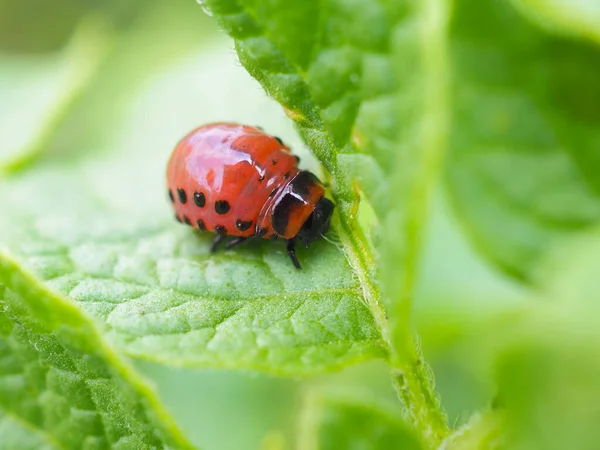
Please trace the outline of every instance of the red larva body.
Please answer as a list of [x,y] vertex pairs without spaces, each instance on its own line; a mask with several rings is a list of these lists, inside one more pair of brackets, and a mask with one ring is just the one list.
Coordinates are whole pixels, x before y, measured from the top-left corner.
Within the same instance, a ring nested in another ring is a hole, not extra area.
[[217,233],[213,251],[225,235],[238,237],[230,242],[230,247],[250,237],[279,238],[288,240],[288,251],[295,265],[299,268],[294,251],[294,237],[309,243],[327,231],[333,205],[325,196],[324,188],[314,175],[297,167],[298,159],[280,139],[266,134],[260,128],[230,123],[214,123],[197,128],[184,137],[178,144],[172,154],[167,169],[167,185],[177,219],[193,227]]

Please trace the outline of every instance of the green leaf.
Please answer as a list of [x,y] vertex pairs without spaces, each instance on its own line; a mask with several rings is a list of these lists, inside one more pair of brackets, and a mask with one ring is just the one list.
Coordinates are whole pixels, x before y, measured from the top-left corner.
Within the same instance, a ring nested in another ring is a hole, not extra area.
[[14,259],[7,254],[0,253],[0,372],[0,436],[6,437],[1,442],[21,447],[29,445],[38,448],[144,448],[192,448],[163,409],[152,391],[134,369],[115,353],[89,318],[62,298],[39,284],[32,275],[22,270]]
[[[106,333],[119,348],[131,356],[181,366],[251,369],[292,376],[330,370],[363,360],[387,356],[387,352],[344,255],[336,245],[323,241],[300,253],[305,267],[301,272],[293,268],[279,243],[257,243],[235,251],[214,255],[209,254],[210,235],[200,236],[174,220],[164,192],[164,165],[171,148],[185,129],[177,121],[148,136],[146,123],[141,118],[148,109],[140,98],[138,120],[122,138],[123,153],[115,154],[121,147],[64,165],[47,163],[5,182],[0,188],[0,207],[8,213],[0,218],[1,240],[46,283],[74,300],[78,306],[98,319]],[[197,69],[208,75],[201,101],[220,105],[224,117],[245,111],[238,104],[226,101],[213,84],[223,71],[231,72],[234,63],[227,58],[205,58]],[[233,75],[242,91],[252,91],[247,78]],[[266,100],[258,96],[247,109],[247,117],[254,117],[254,106]],[[181,118],[203,120],[179,107]],[[183,83],[181,101],[189,102],[188,84]],[[213,109],[204,114],[207,122],[217,110]],[[145,171],[135,171],[140,161],[144,162]],[[152,93],[145,101],[156,104]],[[183,71],[191,77],[194,71]]]
[[600,117],[600,87],[594,74],[600,70],[600,49],[589,45],[552,36],[525,21],[505,2],[495,2],[489,5],[473,1],[456,2],[451,30],[454,72],[451,150],[447,166],[447,183],[452,201],[466,229],[481,252],[510,274],[529,280],[545,250],[556,243],[600,221],[600,158],[597,150],[600,136],[597,124]]
[[406,450],[417,450],[423,448],[414,433],[397,414],[375,406],[371,404],[345,398],[340,398],[312,393],[307,396],[301,419],[299,446],[300,450],[330,450],[340,449],[357,450],[361,449],[384,450],[395,448]]
[[[163,199],[148,207],[154,200],[151,196],[142,209],[132,208],[124,219],[122,212],[96,206],[87,209],[84,204],[101,193],[88,190],[84,179],[76,177],[61,185],[58,176],[45,177],[38,170],[32,184],[18,186],[24,196],[14,196],[15,204],[23,203],[42,181],[53,187],[54,193],[46,198],[48,204],[60,196],[69,196],[74,210],[58,208],[32,216],[28,214],[19,215],[15,207],[11,207],[11,223],[35,223],[25,230],[16,230],[8,224],[4,237],[12,242],[12,249],[50,285],[73,299],[79,307],[95,316],[105,325],[105,329],[129,355],[175,365],[256,369],[281,374],[294,375],[321,371],[369,358],[386,356],[381,341],[368,310],[362,302],[360,291],[339,249],[325,242],[311,247],[310,254],[301,252],[305,268],[301,273],[294,269],[280,247],[276,253],[269,243],[238,251],[214,256],[209,253],[210,236],[199,237],[173,220]],[[125,177],[118,188],[112,179],[114,190],[126,189],[131,181]],[[150,221],[151,216],[164,218]],[[77,196],[72,192],[77,185]]]

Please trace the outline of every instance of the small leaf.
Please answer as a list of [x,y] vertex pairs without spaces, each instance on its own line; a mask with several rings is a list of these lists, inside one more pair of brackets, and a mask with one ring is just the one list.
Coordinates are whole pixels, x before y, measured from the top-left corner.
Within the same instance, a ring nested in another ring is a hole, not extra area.
[[[41,286],[8,255],[0,252],[0,369],[2,381],[0,385],[0,436],[4,433],[8,442],[12,439],[16,443],[38,442],[41,447],[58,448],[113,447],[192,448],[160,405],[154,394],[131,366],[122,360],[106,342],[90,320],[62,298]],[[9,431],[5,428],[12,418],[25,425]]]
[[308,398],[303,410],[300,431],[299,450],[367,449],[378,450],[386,450],[394,448],[405,450],[417,450],[423,448],[413,432],[397,414],[357,401],[313,394]]

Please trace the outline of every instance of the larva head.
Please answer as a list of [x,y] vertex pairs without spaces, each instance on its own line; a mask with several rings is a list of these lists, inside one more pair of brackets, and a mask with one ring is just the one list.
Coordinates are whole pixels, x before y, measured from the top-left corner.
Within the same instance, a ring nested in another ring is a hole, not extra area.
[[313,211],[306,221],[304,223],[297,236],[300,240],[304,241],[307,246],[311,242],[320,238],[328,231],[330,225],[330,221],[334,208],[334,204],[327,198],[323,197],[317,202]]

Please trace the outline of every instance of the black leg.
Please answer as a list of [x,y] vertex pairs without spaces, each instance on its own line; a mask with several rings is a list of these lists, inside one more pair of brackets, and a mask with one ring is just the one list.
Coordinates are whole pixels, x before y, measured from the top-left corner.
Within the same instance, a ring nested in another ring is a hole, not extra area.
[[295,243],[293,239],[289,239],[287,242],[287,249],[288,255],[290,258],[293,264],[297,269],[301,269],[301,266],[297,258],[295,251]]
[[222,234],[217,234],[213,240],[210,250],[211,253],[213,253],[217,251],[218,247],[223,240],[224,240],[226,236]]
[[227,250],[232,249],[238,246],[247,240],[249,238],[243,237],[234,237],[227,243],[226,248]]

